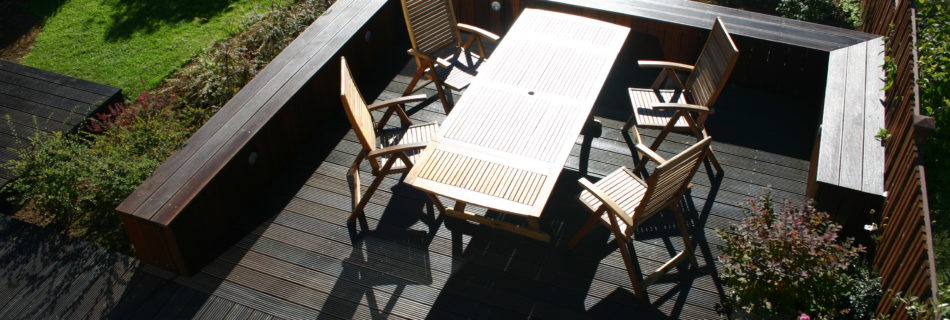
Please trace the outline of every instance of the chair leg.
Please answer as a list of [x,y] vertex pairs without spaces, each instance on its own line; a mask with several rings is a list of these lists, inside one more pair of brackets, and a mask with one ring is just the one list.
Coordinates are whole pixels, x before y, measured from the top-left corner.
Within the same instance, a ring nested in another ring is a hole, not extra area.
[[619,222],[616,217],[612,215],[608,215],[610,221],[612,233],[620,251],[626,267],[631,284],[634,290],[639,302],[645,306],[649,305],[649,298],[646,294],[646,290],[641,283],[643,280],[638,263],[634,261],[628,246],[633,244],[630,242],[631,238],[621,232],[619,226]]
[[724,171],[723,170],[713,151],[711,144],[708,148],[707,152],[707,156],[714,167],[718,173],[722,173]]
[[638,273],[639,267],[638,265],[634,265],[636,262],[632,260],[632,256],[628,246],[632,244],[626,240],[630,239],[624,236],[618,237],[615,232],[615,239],[618,245],[628,273],[629,278],[634,289],[635,294],[638,298],[639,302],[645,305],[649,305],[649,298],[646,294],[646,290],[641,286],[642,276]]
[[[367,226],[364,210],[365,207],[368,203],[374,193],[394,164],[399,157],[391,156],[386,162],[382,169],[380,169],[375,178],[356,206],[348,219],[348,224],[354,223],[356,218],[360,218],[361,225],[365,230]],[[369,158],[370,161],[378,161],[373,158]]]
[[[699,142],[709,136],[707,131],[706,131],[705,127],[698,125],[703,122],[698,123],[691,117],[684,117],[689,124],[691,130]],[[711,144],[707,149],[707,156],[714,167],[718,173],[722,173],[723,171],[721,166],[713,152]]]
[[635,115],[633,114],[631,114],[627,121],[624,124],[622,128],[622,131],[626,131],[630,129],[630,128],[634,126],[635,119]]
[[677,224],[681,232],[681,236],[683,237],[684,245],[684,249],[690,257],[689,260],[693,265],[698,268],[699,266],[698,262],[694,253],[694,250],[682,209],[679,204],[674,204],[672,209]]
[[415,86],[422,77],[424,74],[425,68],[418,68],[418,69],[409,83],[406,90],[404,91],[403,95],[405,96],[410,94],[414,92]]
[[[673,127],[677,121],[679,114],[678,112],[660,132],[656,139],[654,141],[649,148],[652,150],[656,151],[667,136],[671,132]],[[638,164],[634,169],[634,173],[640,172],[640,170],[644,169],[647,160],[647,156],[642,156]]]
[[587,234],[593,228],[596,223],[597,225],[597,220],[600,215],[595,213],[590,216],[582,227],[568,243],[568,248],[574,248]]
[[448,91],[440,81],[434,81],[441,104],[442,102],[443,109],[446,114],[449,114],[452,108],[452,106],[449,102],[446,96],[446,91]]
[[636,166],[633,171],[634,174],[640,175],[640,172],[645,169],[646,161],[647,163],[648,159],[645,155],[641,156]]
[[354,223],[357,218],[359,218],[362,226],[367,226],[364,210],[365,206],[367,205],[373,194],[381,183],[385,176],[384,174],[378,174],[374,180],[368,188],[365,194],[363,194],[359,202],[356,206],[348,219],[348,223],[350,224]]

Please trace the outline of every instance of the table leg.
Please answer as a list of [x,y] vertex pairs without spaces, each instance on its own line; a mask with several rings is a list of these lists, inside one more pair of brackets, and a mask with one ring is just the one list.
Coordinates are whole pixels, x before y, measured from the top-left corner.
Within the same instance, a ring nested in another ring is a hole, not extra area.
[[527,219],[526,217],[528,227],[533,230],[536,231],[540,232],[541,231],[539,222],[539,218],[535,217],[528,217]]

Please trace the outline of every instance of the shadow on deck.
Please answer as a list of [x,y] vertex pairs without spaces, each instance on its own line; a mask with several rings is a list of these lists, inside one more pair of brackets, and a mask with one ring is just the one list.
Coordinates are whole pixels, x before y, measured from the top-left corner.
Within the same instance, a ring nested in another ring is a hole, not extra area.
[[[431,318],[659,318],[717,318],[715,307],[722,297],[716,260],[721,242],[713,230],[726,227],[742,216],[741,202],[770,188],[776,197],[803,200],[814,127],[799,124],[815,122],[788,118],[781,110],[810,104],[795,97],[779,97],[738,87],[727,88],[718,105],[720,113],[711,118],[710,130],[716,139],[714,146],[726,174],[711,180],[708,163],[693,180],[693,187],[684,200],[688,222],[697,245],[699,268],[675,271],[648,289],[653,308],[637,307],[621,256],[604,228],[595,229],[572,251],[563,247],[588,215],[575,199],[580,190],[575,180],[583,176],[596,179],[618,167],[635,165],[620,128],[630,111],[624,88],[630,85],[649,85],[652,76],[632,66],[617,66],[593,112],[602,126],[590,127],[579,137],[542,217],[541,227],[553,237],[549,245],[501,231],[450,220],[432,229],[420,218],[434,209],[422,193],[388,176],[365,210],[372,230],[353,243],[345,223],[351,209],[346,172],[361,146],[344,119],[333,119],[277,180],[260,205],[258,220],[248,220],[249,234],[198,273],[189,277],[176,276],[104,250],[82,253],[88,245],[67,239],[66,254],[35,248],[33,233],[8,231],[31,227],[7,221],[0,261],[5,279],[0,319],[28,315],[47,309],[50,317],[179,318],[316,318],[320,319]],[[657,268],[682,246],[672,217],[660,214],[638,230],[634,250],[643,271]],[[356,79],[367,98],[385,99],[399,96],[413,72],[411,62],[403,60],[404,70],[380,71],[376,79]],[[445,116],[435,96],[409,110],[414,121],[439,121]],[[669,156],[685,148],[692,138],[674,134],[661,148],[660,155]],[[61,273],[54,262],[61,259],[63,264],[88,265],[88,271]],[[32,297],[61,297],[49,302],[28,304]],[[60,284],[49,292],[34,283]],[[369,184],[368,166],[363,167],[364,186]],[[58,256],[56,260],[30,262],[48,255]],[[46,276],[39,280],[33,268],[40,268]],[[82,259],[85,255],[108,258]]]

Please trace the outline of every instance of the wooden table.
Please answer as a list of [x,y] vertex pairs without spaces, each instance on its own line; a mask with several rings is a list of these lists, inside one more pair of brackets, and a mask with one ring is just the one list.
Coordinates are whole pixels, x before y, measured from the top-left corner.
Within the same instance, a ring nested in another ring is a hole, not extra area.
[[[430,143],[404,181],[427,192],[439,208],[451,216],[501,228],[543,241],[548,241],[550,237],[539,229],[539,218],[578,135],[585,123],[613,64],[629,32],[629,28],[578,16],[536,9],[526,9],[521,14],[467,90],[444,121],[437,137]],[[522,216],[528,221],[525,227],[490,219],[464,210],[466,203],[497,211]],[[454,208],[446,210],[434,194],[457,200]]]

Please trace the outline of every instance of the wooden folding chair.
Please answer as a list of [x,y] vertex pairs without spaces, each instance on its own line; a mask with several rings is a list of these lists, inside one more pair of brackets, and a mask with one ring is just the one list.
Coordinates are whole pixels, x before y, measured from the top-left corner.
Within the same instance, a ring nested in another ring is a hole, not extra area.
[[[624,131],[634,128],[636,139],[635,144],[639,144],[640,140],[638,128],[649,128],[662,130],[649,149],[656,150],[670,131],[689,131],[699,139],[709,136],[704,124],[708,115],[714,113],[713,106],[725,86],[738,57],[738,50],[730,36],[721,19],[717,18],[695,65],[690,65],[672,62],[639,60],[639,66],[645,68],[662,68],[661,72],[650,88],[629,88],[629,94],[634,111],[623,127]],[[709,157],[718,172],[722,172],[721,166],[710,149]],[[680,80],[677,71],[690,73],[685,83]],[[668,79],[676,86],[672,89],[660,89]],[[639,172],[645,163],[642,157],[634,171]]]
[[[670,269],[688,258],[693,265],[698,266],[680,203],[683,196],[703,159],[711,141],[709,136],[670,159],[666,160],[642,144],[637,144],[636,149],[658,165],[645,182],[623,166],[595,183],[591,183],[583,177],[578,182],[584,188],[578,199],[592,214],[585,224],[569,243],[568,247],[574,247],[598,221],[611,231],[620,250],[636,295],[645,303],[649,303],[645,288],[656,281]],[[631,256],[630,249],[635,231],[638,227],[663,209],[670,209],[673,213],[685,245],[684,250],[673,257],[645,279],[643,279],[638,266]]]
[[[459,91],[468,86],[477,73],[478,68],[488,59],[482,38],[497,42],[500,36],[474,26],[456,22],[451,0],[401,0],[403,11],[412,46],[407,52],[415,58],[417,70],[403,95],[408,95],[430,83],[434,83],[445,112],[449,113],[451,106],[447,97],[451,90]],[[463,44],[460,31],[473,34]],[[479,50],[477,54],[470,51],[472,44],[477,44]],[[417,85],[422,76],[431,81]]]
[[[363,148],[349,168],[348,177],[353,197],[352,212],[348,220],[351,225],[358,217],[364,229],[367,226],[363,209],[386,175],[407,172],[430,139],[435,136],[439,128],[438,123],[428,123],[414,126],[402,106],[403,104],[427,100],[424,95],[407,96],[367,105],[354,81],[345,58],[341,58],[341,86],[340,97],[350,123]],[[361,195],[361,188],[359,174],[359,165],[364,160],[368,160],[375,178],[365,193]],[[393,113],[397,114],[403,125],[399,128],[385,129],[386,124]],[[374,122],[370,111],[386,109],[379,122]]]

